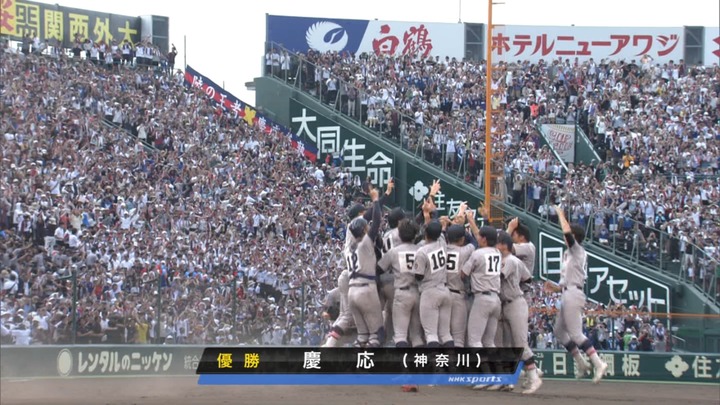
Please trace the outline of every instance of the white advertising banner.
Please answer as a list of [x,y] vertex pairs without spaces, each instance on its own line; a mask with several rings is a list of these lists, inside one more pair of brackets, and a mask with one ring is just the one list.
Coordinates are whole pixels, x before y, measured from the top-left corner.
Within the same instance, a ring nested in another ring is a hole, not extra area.
[[544,124],[541,128],[547,142],[551,145],[558,155],[561,160],[567,163],[573,163],[575,156],[575,125]]
[[460,59],[464,58],[464,25],[460,24],[377,21],[369,21],[365,34],[359,46],[358,53],[367,53],[384,54],[396,56],[407,55],[423,58],[438,56],[443,59],[447,57]]
[[709,66],[720,64],[720,27],[705,27],[704,50],[704,54],[703,61],[704,65]]
[[659,63],[683,59],[684,49],[684,33],[682,28],[595,27],[553,26],[508,26],[498,26],[493,33],[492,43],[493,47],[493,60],[510,62],[525,61],[537,62],[543,60],[569,59],[573,61],[577,58],[581,63],[592,58],[596,61],[604,59],[632,61],[639,61],[646,55]]

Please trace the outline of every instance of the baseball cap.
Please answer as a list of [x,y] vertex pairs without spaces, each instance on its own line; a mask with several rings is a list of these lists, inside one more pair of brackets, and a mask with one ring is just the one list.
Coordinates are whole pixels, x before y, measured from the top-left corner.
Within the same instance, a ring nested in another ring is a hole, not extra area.
[[496,228],[489,226],[482,226],[479,231],[481,237],[483,237],[487,240],[488,246],[495,246],[497,243],[497,232]]
[[349,208],[348,212],[348,216],[349,220],[353,220],[359,216],[364,212],[366,211],[365,207],[362,204],[356,203]]
[[513,246],[513,242],[512,237],[508,233],[504,231],[500,231],[498,234],[498,238],[497,243],[503,245],[507,246],[508,249],[511,250]]
[[426,227],[425,234],[431,238],[431,239],[435,240],[440,237],[440,236],[442,232],[442,227],[441,223],[437,220],[432,220]]
[[465,230],[463,226],[455,224],[456,225],[451,225],[447,230],[447,241],[450,243],[454,243],[458,241],[463,237],[465,236]]
[[356,217],[358,218],[353,219],[349,226],[349,230],[352,235],[356,238],[363,236],[365,228],[369,224],[365,219],[361,217]]
[[388,215],[388,222],[391,227],[395,227],[401,220],[405,218],[405,214],[404,210],[400,207],[397,207],[390,211]]

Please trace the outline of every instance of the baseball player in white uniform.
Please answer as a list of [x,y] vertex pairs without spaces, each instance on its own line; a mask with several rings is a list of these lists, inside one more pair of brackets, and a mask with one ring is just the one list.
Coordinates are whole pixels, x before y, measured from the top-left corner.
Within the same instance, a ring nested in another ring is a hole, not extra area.
[[[502,347],[520,347],[524,349],[521,359],[525,364],[528,383],[523,393],[528,394],[534,393],[542,385],[542,381],[537,371],[533,353],[528,344],[528,305],[521,288],[521,283],[531,277],[524,263],[512,253],[513,244],[512,237],[507,232],[500,232],[497,247],[502,255],[501,284],[500,296],[502,304],[503,317],[508,328],[505,332],[505,339]],[[499,389],[512,390],[513,386],[504,386]]]
[[[379,276],[380,298],[383,306],[384,324],[384,328],[388,339],[392,337],[394,325],[393,318],[393,306],[395,289],[394,284],[395,272],[397,269],[390,267]],[[381,248],[382,257],[395,247],[402,243],[399,234],[398,226],[399,222],[405,218],[405,213],[402,208],[398,207],[390,211],[387,218],[388,229],[384,234],[382,238],[382,250]]]
[[351,343],[355,336],[355,325],[353,317],[348,306],[349,276],[347,269],[344,269],[338,278],[337,292],[340,301],[338,317],[334,322],[325,342],[322,347],[340,347],[347,343]]
[[[495,337],[499,318],[501,314],[501,304],[499,296],[500,288],[501,255],[495,246],[497,241],[497,232],[494,227],[484,226],[480,229],[478,243],[480,248],[474,251],[462,269],[462,274],[466,277],[470,277],[471,283],[471,289],[474,296],[468,323],[467,346],[475,348],[485,347],[490,348],[495,347]],[[488,389],[489,385],[477,385],[472,388],[479,390]]]
[[[525,225],[520,222],[518,218],[515,218],[508,223],[507,233],[511,235],[513,243],[513,254],[524,263],[531,277],[520,283],[525,296],[526,302],[532,299],[532,288],[533,274],[535,274],[536,248],[531,239],[530,229]],[[525,377],[529,377],[524,369],[521,374],[521,378],[525,379],[524,386],[528,387],[531,381]],[[543,375],[542,370],[536,369],[541,379]],[[503,332],[508,328],[503,327]]]
[[446,260],[447,256],[447,245],[442,234],[444,226],[437,220],[431,220],[426,226],[424,243],[416,252],[413,272],[419,284],[420,296],[420,310],[421,324],[423,328],[428,348],[444,346],[449,347],[454,347],[450,330],[450,321],[451,311],[450,292],[447,286]]
[[352,238],[344,251],[349,279],[348,304],[356,325],[358,336],[355,346],[364,347],[379,347],[383,333],[383,322],[382,311],[376,281],[376,270],[377,258],[375,252],[374,242],[378,235],[382,213],[377,189],[372,188],[369,193],[373,202],[372,213],[372,226],[363,218],[354,218],[348,227]]
[[378,267],[384,272],[391,270],[395,273],[395,279],[394,286],[396,290],[393,295],[394,299],[392,304],[393,318],[392,316],[394,334],[393,339],[397,348],[418,347],[423,346],[419,309],[419,296],[418,284],[412,271],[416,253],[419,248],[414,242],[418,229],[417,225],[411,220],[403,219],[396,228],[401,242],[385,253],[378,263]]
[[590,366],[584,359],[579,350],[583,350],[591,360],[594,371],[593,382],[599,383],[607,371],[607,364],[601,360],[588,338],[583,334],[582,325],[583,310],[587,299],[584,291],[584,287],[587,276],[587,254],[582,244],[585,237],[585,232],[583,227],[577,224],[570,224],[567,220],[564,213],[560,207],[555,207],[568,249],[563,254],[560,282],[556,284],[549,281],[545,283],[545,289],[551,292],[562,292],[560,310],[555,320],[554,332],[557,339],[572,355],[577,365],[576,376],[580,378],[589,372]]
[[456,216],[453,220],[454,224],[447,229],[446,238],[448,242],[447,251],[447,281],[451,294],[452,309],[451,314],[451,332],[455,347],[466,347],[467,324],[469,312],[468,305],[468,294],[467,285],[461,273],[463,267],[477,247],[467,242],[468,238],[464,224],[469,224],[476,241],[479,237],[479,230],[474,220],[473,211],[466,211],[467,203],[462,203]]

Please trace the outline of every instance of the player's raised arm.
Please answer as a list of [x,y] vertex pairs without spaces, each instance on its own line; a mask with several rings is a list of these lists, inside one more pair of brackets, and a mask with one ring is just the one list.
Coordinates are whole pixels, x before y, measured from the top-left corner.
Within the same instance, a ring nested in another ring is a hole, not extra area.
[[507,227],[506,232],[511,235],[517,228],[519,223],[519,218],[515,217],[509,222]]
[[424,221],[422,222],[426,225],[432,221],[433,211],[435,211],[436,207],[434,200],[430,197],[427,198],[422,208]]
[[385,193],[380,197],[381,207],[386,205],[387,200],[389,199],[392,194],[393,191],[395,186],[394,180],[392,177],[387,184]]
[[472,234],[476,241],[480,241],[480,233],[479,228],[475,220],[474,216],[474,212],[469,212],[472,214],[467,216],[470,227]]
[[480,216],[481,221],[482,219],[482,224],[479,226],[485,226],[483,225],[487,222],[487,218],[489,218],[490,212],[490,208],[486,205],[484,204],[479,207],[478,207],[477,211]]
[[380,229],[380,225],[382,220],[382,208],[381,203],[379,199],[379,191],[375,188],[370,189],[370,196],[373,203],[372,208],[372,222],[368,235],[371,240],[375,240],[377,237]]
[[572,248],[576,241],[573,235],[571,227],[565,216],[564,211],[558,206],[553,206],[557,214],[562,231],[568,248]]
[[429,193],[429,197],[434,200],[434,198],[441,189],[441,185],[439,180],[437,179],[435,180],[434,180]]

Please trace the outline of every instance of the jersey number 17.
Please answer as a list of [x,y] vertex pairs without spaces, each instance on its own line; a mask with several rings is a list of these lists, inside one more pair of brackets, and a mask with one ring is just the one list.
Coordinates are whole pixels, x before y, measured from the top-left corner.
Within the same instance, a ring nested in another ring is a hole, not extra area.
[[496,274],[500,273],[501,256],[496,254],[485,255],[486,261],[486,274]]

